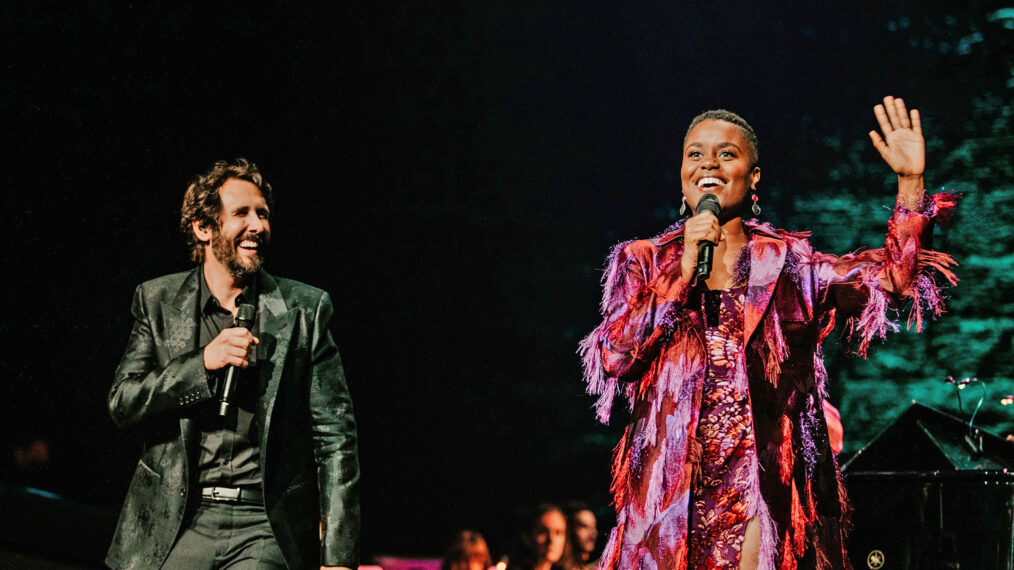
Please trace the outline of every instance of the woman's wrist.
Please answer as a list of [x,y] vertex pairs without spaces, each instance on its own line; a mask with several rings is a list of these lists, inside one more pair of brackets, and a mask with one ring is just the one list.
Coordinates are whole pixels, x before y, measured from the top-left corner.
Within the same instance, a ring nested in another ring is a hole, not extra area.
[[913,211],[918,210],[923,200],[925,189],[924,178],[922,174],[916,174],[898,175],[898,196],[897,200],[898,204],[907,209]]

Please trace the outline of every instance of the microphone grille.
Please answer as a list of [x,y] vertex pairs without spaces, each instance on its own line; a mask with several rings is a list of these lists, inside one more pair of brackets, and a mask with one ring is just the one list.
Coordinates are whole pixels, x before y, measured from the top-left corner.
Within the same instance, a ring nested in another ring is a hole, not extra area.
[[700,212],[706,211],[717,215],[721,212],[721,207],[716,196],[712,194],[704,194],[699,200],[697,206],[697,211]]
[[255,305],[243,303],[238,308],[236,320],[238,325],[248,329],[252,326],[256,313],[256,309]]

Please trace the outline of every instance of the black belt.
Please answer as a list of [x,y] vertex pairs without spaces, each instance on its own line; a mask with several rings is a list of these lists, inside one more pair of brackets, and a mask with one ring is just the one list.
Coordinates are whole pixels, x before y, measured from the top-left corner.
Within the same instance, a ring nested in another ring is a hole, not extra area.
[[258,504],[263,504],[263,498],[262,491],[258,488],[214,487],[202,487],[201,492],[202,498],[208,500],[218,502],[249,503]]

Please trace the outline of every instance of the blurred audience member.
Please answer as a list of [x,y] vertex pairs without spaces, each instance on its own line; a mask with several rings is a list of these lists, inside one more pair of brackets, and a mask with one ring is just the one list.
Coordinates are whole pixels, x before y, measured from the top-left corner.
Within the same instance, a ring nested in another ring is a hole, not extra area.
[[48,466],[50,454],[48,441],[40,439],[34,439],[24,445],[16,447],[13,454],[15,464],[19,469],[26,470]]
[[493,563],[485,540],[480,533],[469,530],[462,530],[456,534],[447,551],[441,566],[441,570],[485,570]]
[[529,529],[524,535],[520,554],[511,558],[510,570],[565,570],[563,558],[566,543],[567,523],[563,511],[557,506],[547,503],[539,506],[534,511]]
[[12,449],[8,458],[0,463],[0,482],[37,488],[49,491],[62,492],[58,485],[59,478],[53,467],[51,459],[51,445],[45,438],[33,437],[21,441]]
[[587,504],[575,501],[565,505],[565,511],[567,515],[567,547],[564,559],[567,570],[590,570],[597,567],[598,561],[592,555],[595,550],[598,533],[596,516]]

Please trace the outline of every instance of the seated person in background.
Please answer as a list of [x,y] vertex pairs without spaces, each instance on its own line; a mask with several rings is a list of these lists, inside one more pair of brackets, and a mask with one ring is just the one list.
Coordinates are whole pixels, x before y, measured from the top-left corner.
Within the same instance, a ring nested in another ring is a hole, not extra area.
[[567,522],[563,511],[554,504],[544,503],[535,508],[530,525],[522,537],[520,554],[512,557],[509,569],[514,570],[563,570],[563,557],[566,544]]
[[579,501],[574,501],[565,505],[564,509],[567,514],[567,547],[565,557],[567,570],[588,570],[596,568],[598,564],[598,559],[592,557],[596,544],[598,533],[596,516],[587,504]]
[[447,551],[441,566],[441,570],[486,570],[492,563],[490,554],[486,542],[480,533],[469,530],[462,530],[456,534]]

